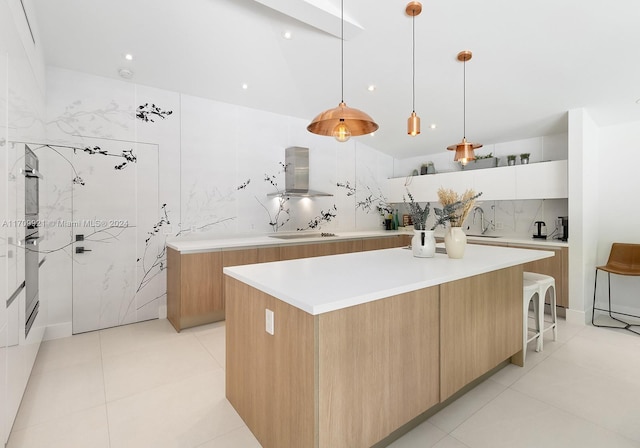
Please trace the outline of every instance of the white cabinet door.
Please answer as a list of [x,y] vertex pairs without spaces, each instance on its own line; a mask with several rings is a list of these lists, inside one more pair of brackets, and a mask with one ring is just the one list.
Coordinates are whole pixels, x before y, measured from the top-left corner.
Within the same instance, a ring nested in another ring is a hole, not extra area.
[[487,169],[479,169],[473,171],[474,180],[473,187],[476,192],[482,192],[482,196],[478,199],[481,201],[502,200],[510,200],[514,198],[516,185],[516,174],[515,167],[502,167]]
[[516,195],[515,199],[543,199],[566,198],[568,197],[567,169],[568,165],[566,160],[561,161],[555,161],[516,166]]

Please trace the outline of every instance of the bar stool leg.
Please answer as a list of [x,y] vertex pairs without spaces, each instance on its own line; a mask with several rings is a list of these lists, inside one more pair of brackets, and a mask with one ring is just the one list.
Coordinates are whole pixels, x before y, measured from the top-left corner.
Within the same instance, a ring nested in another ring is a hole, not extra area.
[[543,324],[541,317],[544,313],[544,307],[540,307],[540,293],[538,292],[536,297],[532,299],[534,312],[536,330],[538,334],[536,345],[536,352],[540,352],[543,348],[542,344]]

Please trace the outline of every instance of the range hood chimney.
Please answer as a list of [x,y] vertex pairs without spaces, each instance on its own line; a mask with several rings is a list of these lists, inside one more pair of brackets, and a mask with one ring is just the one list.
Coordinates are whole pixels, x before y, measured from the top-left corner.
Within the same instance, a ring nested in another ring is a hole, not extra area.
[[309,149],[302,147],[289,147],[285,149],[285,191],[278,193],[271,193],[266,196],[310,197],[332,196],[332,194],[311,190],[309,190]]

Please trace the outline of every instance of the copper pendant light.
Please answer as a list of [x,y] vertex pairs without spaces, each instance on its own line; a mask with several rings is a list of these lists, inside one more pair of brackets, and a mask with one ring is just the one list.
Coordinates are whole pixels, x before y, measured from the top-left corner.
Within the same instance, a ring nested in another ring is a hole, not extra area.
[[481,144],[471,143],[466,141],[466,62],[472,58],[472,52],[467,50],[459,52],[456,58],[463,63],[463,138],[460,143],[446,147],[449,150],[456,151],[455,154],[454,161],[460,161],[463,165],[470,161],[475,160],[474,150],[483,146]]
[[413,136],[420,134],[420,120],[415,111],[415,17],[421,13],[422,9],[421,3],[417,1],[410,1],[406,7],[406,14],[412,17],[413,39],[413,56],[412,65],[413,69],[412,74],[412,90],[413,94],[412,101],[412,105],[413,111],[408,119],[407,130],[408,135]]
[[320,113],[313,120],[307,127],[308,131],[315,134],[327,136],[332,136],[341,142],[345,142],[352,136],[356,136],[368,134],[376,131],[379,127],[368,114],[357,109],[348,107],[344,101],[344,1],[341,1],[341,64],[341,101],[337,107]]

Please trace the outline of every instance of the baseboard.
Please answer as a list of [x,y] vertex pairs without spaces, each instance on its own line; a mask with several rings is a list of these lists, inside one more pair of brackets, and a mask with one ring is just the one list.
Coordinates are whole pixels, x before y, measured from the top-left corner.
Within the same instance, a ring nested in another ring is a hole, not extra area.
[[580,311],[572,309],[568,308],[570,309],[566,309],[566,319],[567,323],[582,325],[585,325],[586,321],[586,316],[584,311]]
[[43,339],[44,341],[68,337],[72,335],[72,322],[64,322],[66,323],[55,324],[47,326],[44,335]]

